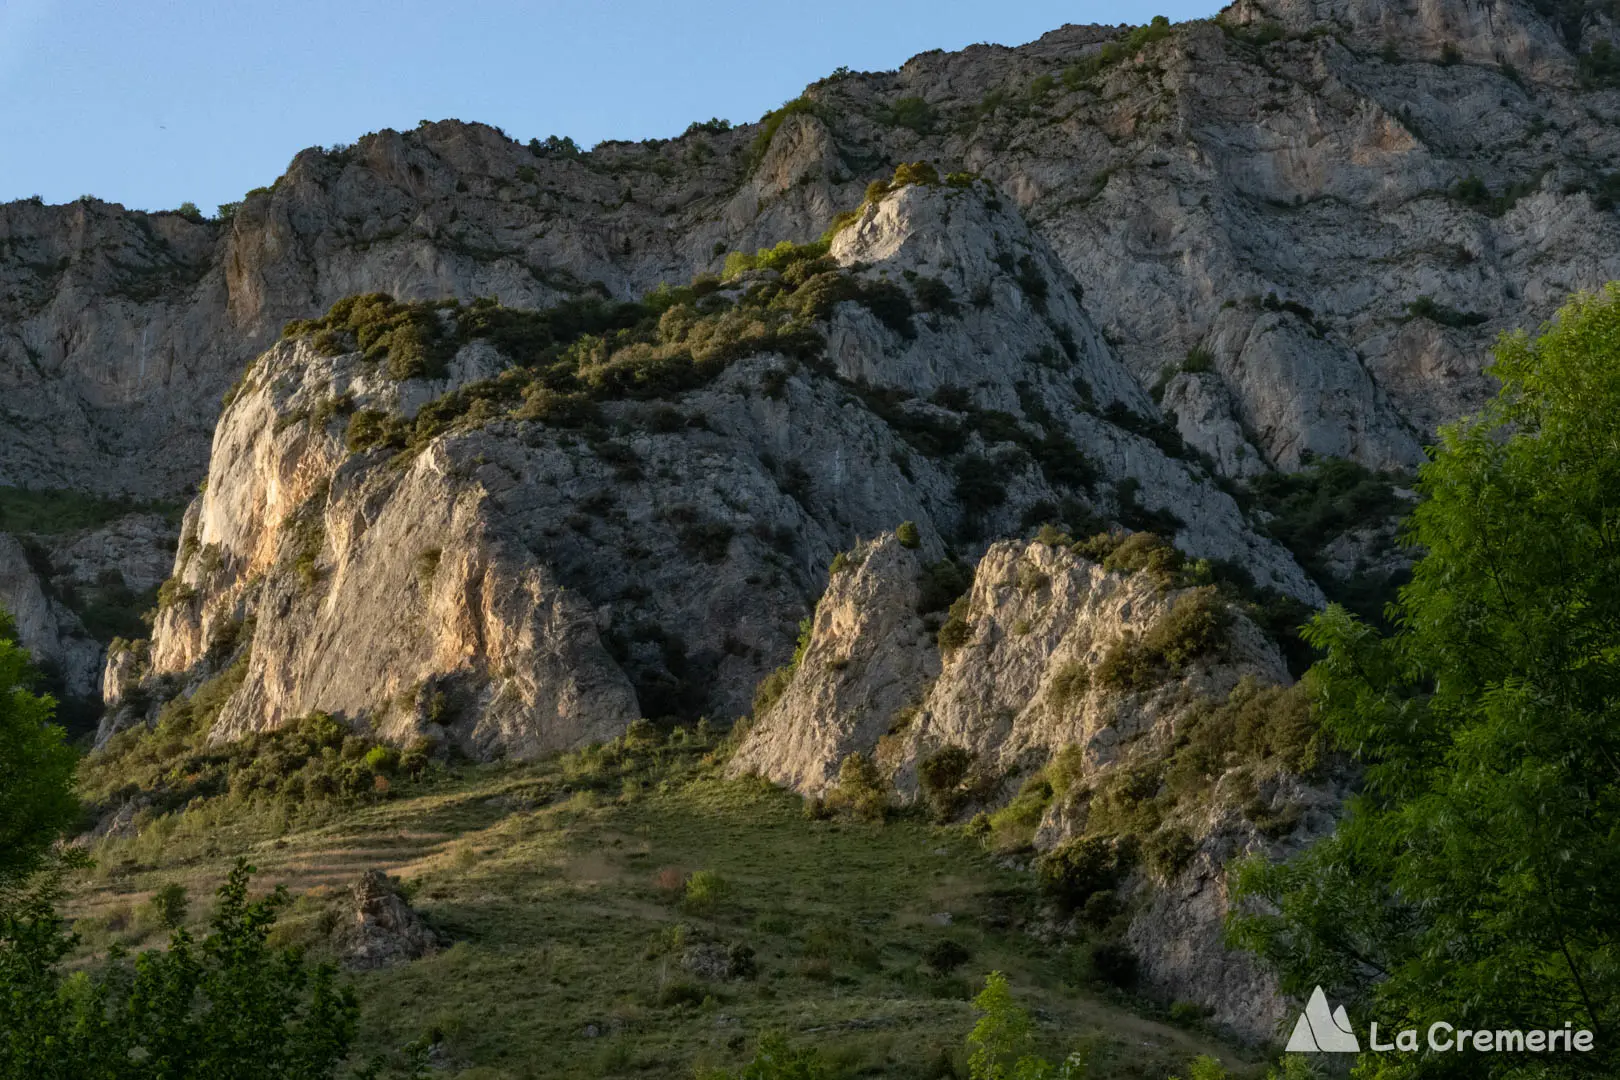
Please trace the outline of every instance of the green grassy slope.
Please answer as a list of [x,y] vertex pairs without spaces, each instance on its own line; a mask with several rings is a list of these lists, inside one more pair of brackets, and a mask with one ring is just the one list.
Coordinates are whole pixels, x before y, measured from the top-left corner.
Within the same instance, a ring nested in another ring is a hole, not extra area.
[[[276,933],[320,956],[344,905],[346,884],[375,866],[403,879],[416,907],[454,942],[435,956],[355,978],[363,1004],[360,1056],[383,1055],[396,1071],[407,1067],[403,1048],[426,1037],[446,1077],[690,1076],[698,1066],[738,1066],[768,1030],[817,1047],[842,1076],[918,1076],[967,1075],[961,1046],[975,1016],[969,1001],[991,969],[1007,972],[1020,999],[1036,1013],[1052,1057],[1085,1040],[1096,1040],[1095,1076],[1163,1078],[1204,1052],[1239,1066],[1239,1058],[1201,1032],[1169,1024],[1088,980],[1084,948],[1038,937],[1040,910],[1026,873],[1004,868],[964,832],[902,817],[880,824],[807,819],[797,798],[760,783],[721,779],[715,748],[681,734],[525,766],[463,766],[398,788],[394,797],[349,804],[216,797],[161,817],[145,817],[138,837],[101,841],[71,903],[89,955],[113,943],[142,948],[163,939],[142,904],[161,883],[183,882],[193,898],[190,922],[203,924],[207,897],[240,852],[259,868],[256,888],[285,883],[294,898]],[[709,982],[683,969],[681,953],[701,941],[751,948],[756,975]],[[938,974],[923,960],[926,948],[946,937],[965,947],[970,958],[952,974]],[[715,897],[691,899],[683,884],[698,870],[719,877]]]

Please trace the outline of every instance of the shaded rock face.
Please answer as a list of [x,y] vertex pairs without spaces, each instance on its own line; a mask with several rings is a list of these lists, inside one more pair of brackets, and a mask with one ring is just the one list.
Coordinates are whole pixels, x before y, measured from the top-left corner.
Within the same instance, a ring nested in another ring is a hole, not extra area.
[[369,870],[352,886],[352,904],[347,920],[335,930],[333,943],[344,967],[356,971],[372,970],[418,959],[437,950],[440,944],[438,936],[398,893],[386,874],[379,870]]
[[[888,536],[853,550],[849,568],[834,574],[814,617],[809,643],[781,698],[758,718],[728,767],[733,775],[756,773],[809,796],[822,796],[837,783],[842,758],[856,751],[876,761],[903,800],[920,796],[919,764],[947,746],[966,751],[972,768],[963,783],[980,793],[961,805],[993,809],[1009,800],[1018,783],[1064,754],[1070,793],[1051,802],[1035,835],[1036,846],[1048,850],[1086,832],[1088,795],[1137,770],[1162,768],[1204,703],[1225,700],[1241,682],[1282,687],[1292,681],[1274,644],[1240,613],[1230,612],[1220,646],[1134,686],[1110,682],[1108,658],[1124,643],[1146,641],[1195,590],[1170,586],[1146,572],[1114,572],[1062,546],[1018,541],[999,541],[980,559],[964,603],[952,610],[966,625],[943,651],[933,638],[940,615],[925,621],[916,614],[922,560]],[[1274,980],[1247,954],[1229,951],[1223,943],[1228,861],[1253,851],[1284,855],[1331,830],[1345,792],[1329,783],[1309,785],[1285,773],[1264,781],[1242,810],[1236,773],[1217,778],[1206,800],[1176,814],[1194,849],[1185,865],[1164,882],[1139,869],[1119,886],[1130,917],[1124,940],[1137,958],[1144,988],[1167,999],[1203,1003],[1214,1021],[1246,1039],[1265,1040],[1285,1010]],[[1287,814],[1286,835],[1262,835],[1251,817]]]
[[[1069,502],[1100,521],[1126,511],[1120,483],[1132,481],[1138,507],[1175,510],[1187,550],[1247,565],[1258,580],[1311,601],[1320,594],[1284,550],[1258,535],[1198,463],[1169,457],[1149,438],[1117,426],[1163,423],[1072,299],[1072,280],[1010,210],[977,190],[908,185],[865,209],[833,247],[856,281],[940,279],[956,310],[914,315],[909,338],[852,301],[838,302],[824,324],[825,358],[810,364],[765,354],[735,361],[708,384],[663,402],[606,401],[595,435],[505,415],[463,425],[397,457],[347,448],[344,409],[410,417],[426,402],[502,370],[508,361],[479,341],[462,347],[444,379],[394,381],[358,354],[322,357],[306,341],[285,341],[263,355],[241,383],[216,433],[207,487],[187,512],[174,577],[178,587],[154,624],[148,679],[183,684],[247,641],[246,677],[215,725],[216,739],[274,727],[319,708],[397,742],[448,740],[474,756],[529,756],[611,737],[637,716],[737,715],[748,710],[755,685],[790,652],[796,625],[839,549],[910,519],[919,525],[921,553],[938,559],[947,543],[1014,531],[1033,507]],[[995,492],[968,507],[960,478],[965,460],[995,476]],[[1024,447],[1055,447],[1086,476],[1059,480]],[[914,445],[916,417],[953,429],[961,446]],[[950,229],[949,244],[924,239]]]
[[[1014,202],[1084,288],[1084,305],[1144,387],[1198,346],[1212,352],[1229,404],[1216,423],[1246,427],[1269,465],[1292,469],[1304,451],[1350,454],[1366,464],[1410,463],[1436,423],[1468,411],[1488,392],[1479,357],[1499,329],[1537,324],[1571,292],[1620,276],[1620,226],[1596,196],[1604,163],[1620,148],[1616,92],[1578,87],[1575,55],[1611,32],[1602,18],[1556,22],[1513,0],[1297,0],[1264,6],[1240,0],[1215,20],[1190,23],[1093,73],[1081,68],[1120,28],[1067,26],[1017,49],[988,46],[919,55],[896,71],[823,80],[806,92],[821,113],[790,115],[756,158],[757,125],[638,144],[608,142],[581,156],[530,148],[482,125],[446,122],[364,136],[350,149],[302,151],[272,187],[249,195],[225,222],[132,212],[90,199],[59,207],[20,202],[0,207],[0,444],[0,482],[175,495],[204,471],[219,395],[287,318],[312,316],[343,295],[381,289],[405,298],[493,295],[512,306],[540,306],[593,281],[622,296],[719,266],[720,251],[812,238],[874,178],[911,159],[980,171]],[[1486,318],[1476,326],[1403,319],[1419,295]],[[891,106],[904,97],[926,102],[928,121],[897,127]],[[1465,201],[1444,194],[1475,174],[1493,198]],[[1294,309],[1258,307],[1271,294]]]

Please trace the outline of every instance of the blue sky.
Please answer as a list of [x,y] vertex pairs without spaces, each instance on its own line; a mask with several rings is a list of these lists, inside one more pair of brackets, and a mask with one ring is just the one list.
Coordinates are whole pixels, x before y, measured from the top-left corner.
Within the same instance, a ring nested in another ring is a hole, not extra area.
[[1049,0],[850,0],[657,3],[646,0],[581,0],[571,3],[266,0],[209,4],[138,0],[0,0],[0,202],[37,194],[56,204],[88,193],[138,209],[164,209],[191,199],[206,211],[274,179],[301,147],[352,141],[367,131],[450,117],[496,124],[518,139],[568,134],[585,147],[603,139],[678,135],[690,121],[717,115],[739,123],[751,121],[841,64],[860,70],[892,69],[917,52],[982,42],[1021,44],[1065,23],[1142,23],[1161,13],[1176,21],[1214,13],[1219,0],[1142,5],[1114,0],[1060,3]]

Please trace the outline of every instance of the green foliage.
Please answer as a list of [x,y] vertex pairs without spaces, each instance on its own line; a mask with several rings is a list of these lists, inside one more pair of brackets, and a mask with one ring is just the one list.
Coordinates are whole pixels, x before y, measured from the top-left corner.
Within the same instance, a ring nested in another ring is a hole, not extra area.
[[1419,296],[1417,300],[1407,304],[1406,309],[1410,317],[1423,319],[1452,328],[1466,328],[1480,325],[1488,321],[1488,317],[1482,314],[1459,311],[1436,302],[1428,296]]
[[1012,851],[1028,848],[1033,840],[1035,832],[1052,801],[1054,793],[1052,784],[1043,773],[1037,773],[1026,780],[1012,800],[989,816],[990,844],[999,851]]
[[698,1080],[829,1080],[832,1075],[818,1053],[812,1048],[794,1050],[780,1033],[768,1033],[761,1038],[754,1059],[737,1074],[715,1069],[698,1073]]
[[911,521],[904,521],[896,528],[896,538],[902,547],[914,550],[920,548],[921,544],[920,533],[915,523]]
[[949,821],[960,809],[966,795],[961,789],[975,758],[972,752],[960,746],[947,744],[918,762],[919,787],[936,820]]
[[1520,199],[1536,190],[1539,186],[1543,174],[1538,174],[1529,179],[1512,183],[1499,195],[1494,194],[1486,183],[1476,175],[1471,173],[1453,187],[1450,194],[1455,201],[1492,217],[1500,217],[1513,208]]
[[1109,648],[1095,671],[1095,680],[1099,685],[1119,690],[1143,690],[1167,673],[1177,674],[1203,655],[1217,651],[1224,643],[1231,612],[1212,585],[1190,590],[1177,598],[1169,611],[1139,636],[1127,632]]
[[[1424,554],[1398,600],[1393,632],[1382,634],[1335,606],[1313,621],[1309,637],[1325,654],[1307,679],[1320,722],[1362,764],[1362,793],[1336,832],[1293,861],[1274,866],[1251,861],[1237,878],[1242,895],[1267,905],[1236,921],[1237,938],[1269,958],[1292,993],[1319,983],[1397,1029],[1443,1018],[1528,1030],[1564,1024],[1606,1031],[1620,1005],[1620,937],[1612,914],[1620,905],[1620,777],[1613,765],[1620,757],[1620,555],[1612,541],[1620,503],[1620,286],[1573,300],[1534,341],[1522,333],[1501,339],[1491,370],[1502,390],[1481,414],[1446,428],[1418,483],[1425,498],[1412,516],[1411,539]],[[1593,1053],[1538,1061],[1539,1076],[1612,1074],[1620,1058],[1600,1034]],[[1380,1077],[1418,1075],[1416,1063],[1383,1065]]]
[[761,248],[753,257],[737,251],[727,256],[722,274],[722,280],[729,279],[749,270],[759,269],[776,271],[786,275],[796,267],[805,263],[803,275],[807,276],[813,270],[824,268],[821,262],[827,255],[830,245],[828,240],[820,240],[798,245],[784,239],[772,248]]
[[1081,660],[1071,660],[1063,663],[1053,675],[1048,687],[1047,700],[1056,709],[1061,712],[1084,697],[1090,687],[1091,673],[1089,667]]
[[158,924],[167,931],[175,931],[183,926],[189,905],[186,887],[176,882],[169,882],[158,888],[153,894],[149,903]]
[[353,992],[339,986],[331,966],[307,967],[297,952],[277,952],[267,943],[285,892],[251,903],[247,895],[250,868],[240,859],[221,890],[210,933],[198,943],[184,930],[174,931],[167,949],[144,952],[131,964],[116,954],[101,970],[69,976],[61,963],[75,942],[42,895],[0,915],[0,1028],[0,1076],[205,1079],[228,1076],[245,1080],[314,1080],[334,1076],[354,1037],[359,1010]]
[[928,186],[938,185],[941,181],[938,172],[934,165],[925,161],[907,162],[897,166],[889,186],[890,192],[912,184]]
[[[886,283],[865,283],[852,278],[826,257],[827,241],[806,244],[784,243],[751,256],[733,255],[730,270],[758,267],[779,271],[782,280],[759,283],[734,301],[717,294],[721,282],[710,274],[682,287],[659,286],[640,303],[613,303],[588,295],[542,311],[518,311],[481,299],[466,307],[453,301],[401,305],[380,294],[341,301],[322,319],[289,323],[287,336],[311,335],[338,351],[354,348],[398,374],[426,374],[469,341],[487,341],[515,363],[495,377],[469,384],[426,403],[412,420],[366,408],[352,413],[345,439],[352,452],[386,449],[413,455],[441,434],[506,417],[567,428],[596,424],[600,400],[668,398],[705,384],[738,358],[762,352],[779,352],[796,361],[818,357],[824,342],[812,322],[829,314],[837,300],[861,300],[894,324],[898,301],[899,330],[909,330],[910,302],[903,290]],[[406,372],[396,364],[400,335],[408,340],[404,357],[426,358]]]
[[1060,1065],[1055,1066],[1035,1055],[1035,1025],[1029,1014],[1013,999],[1006,977],[996,970],[987,977],[984,989],[975,997],[973,1005],[982,1014],[967,1038],[970,1080],[1081,1080],[1088,1072],[1088,1051],[1075,1051]]
[[922,135],[932,133],[936,120],[936,112],[922,97],[908,96],[897,100],[884,111],[883,119],[892,126],[905,128]]
[[1042,889],[1067,910],[1079,909],[1097,892],[1114,889],[1134,864],[1134,851],[1131,844],[1116,837],[1089,835],[1069,839],[1036,860],[1035,873]]
[[1188,374],[1205,373],[1213,370],[1214,364],[1214,356],[1209,350],[1201,346],[1196,346],[1189,349],[1181,366],[1181,371]]
[[950,604],[946,619],[938,631],[936,638],[937,644],[942,653],[947,654],[965,645],[972,639],[973,627],[967,618],[969,607],[969,596],[963,595]]
[[[1201,1055],[1189,1063],[1186,1080],[1228,1080],[1229,1074],[1218,1060],[1208,1055]],[[1169,1080],[1181,1080],[1181,1077],[1170,1077]]]
[[1266,772],[1282,771],[1303,776],[1315,775],[1323,764],[1328,748],[1322,728],[1312,717],[1305,684],[1283,687],[1262,684],[1246,676],[1220,703],[1206,703],[1189,710],[1177,733],[1177,740],[1165,774],[1165,787],[1172,798],[1202,799],[1225,771],[1248,765]]
[[106,498],[82,492],[0,485],[0,530],[16,534],[61,535],[97,528],[134,513],[157,513],[173,523],[178,522],[181,509],[177,504],[139,501],[127,498]]
[[876,764],[861,752],[852,752],[841,761],[837,783],[826,799],[827,808],[835,810],[847,810],[860,820],[872,822],[880,821],[887,816],[890,806],[888,785]]
[[924,615],[949,609],[970,588],[972,581],[972,568],[948,558],[924,566],[919,584],[918,613]]
[[1270,515],[1264,530],[1290,550],[1303,567],[1320,582],[1331,598],[1366,618],[1380,618],[1385,604],[1404,581],[1404,574],[1374,574],[1348,580],[1337,580],[1329,571],[1324,551],[1329,544],[1348,530],[1380,524],[1408,509],[1408,505],[1394,490],[1400,474],[1374,472],[1357,463],[1342,459],[1323,459],[1296,473],[1267,473],[1249,482],[1256,507]]
[[729,891],[729,885],[721,875],[711,870],[698,870],[691,874],[685,882],[682,903],[683,909],[690,913],[700,915],[712,915],[725,899]]
[[27,880],[45,862],[55,842],[79,820],[79,806],[71,787],[77,755],[66,743],[63,730],[52,723],[55,701],[31,692],[37,676],[27,652],[15,640],[15,631],[8,616],[0,611],[0,895]]
[[1149,24],[1135,28],[1118,41],[1105,43],[1099,51],[1066,68],[1063,73],[1063,84],[1070,89],[1077,89],[1107,69],[1135,56],[1148,46],[1169,36],[1174,32],[1166,16],[1153,16]]
[[1170,542],[1150,532],[1132,532],[1121,537],[1114,534],[1102,534],[1086,542],[1086,552],[1109,549],[1101,560],[1104,569],[1128,574],[1143,573],[1159,587],[1168,588],[1183,583],[1186,561],[1181,552]]
[[720,134],[730,131],[732,126],[729,120],[718,118],[712,118],[707,121],[693,121],[683,133],[683,137],[701,133],[714,134]]
[[220,674],[200,685],[189,698],[179,697],[162,707],[155,728],[134,727],[118,734],[84,760],[79,771],[79,790],[103,812],[114,809],[126,799],[141,794],[156,815],[217,801],[228,806],[276,805],[294,811],[312,810],[323,805],[350,805],[400,795],[427,765],[425,760],[414,761],[408,770],[399,751],[356,736],[330,715],[318,711],[276,729],[218,745],[208,741],[214,720],[245,677],[248,658],[245,650]]

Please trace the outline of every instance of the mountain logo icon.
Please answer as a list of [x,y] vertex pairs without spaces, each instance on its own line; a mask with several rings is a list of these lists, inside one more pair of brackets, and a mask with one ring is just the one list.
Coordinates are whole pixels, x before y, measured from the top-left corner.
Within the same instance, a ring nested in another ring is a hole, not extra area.
[[1321,986],[1317,986],[1297,1022],[1286,1047],[1288,1052],[1325,1053],[1359,1053],[1359,1043],[1351,1027],[1346,1011],[1342,1005],[1333,1011]]

